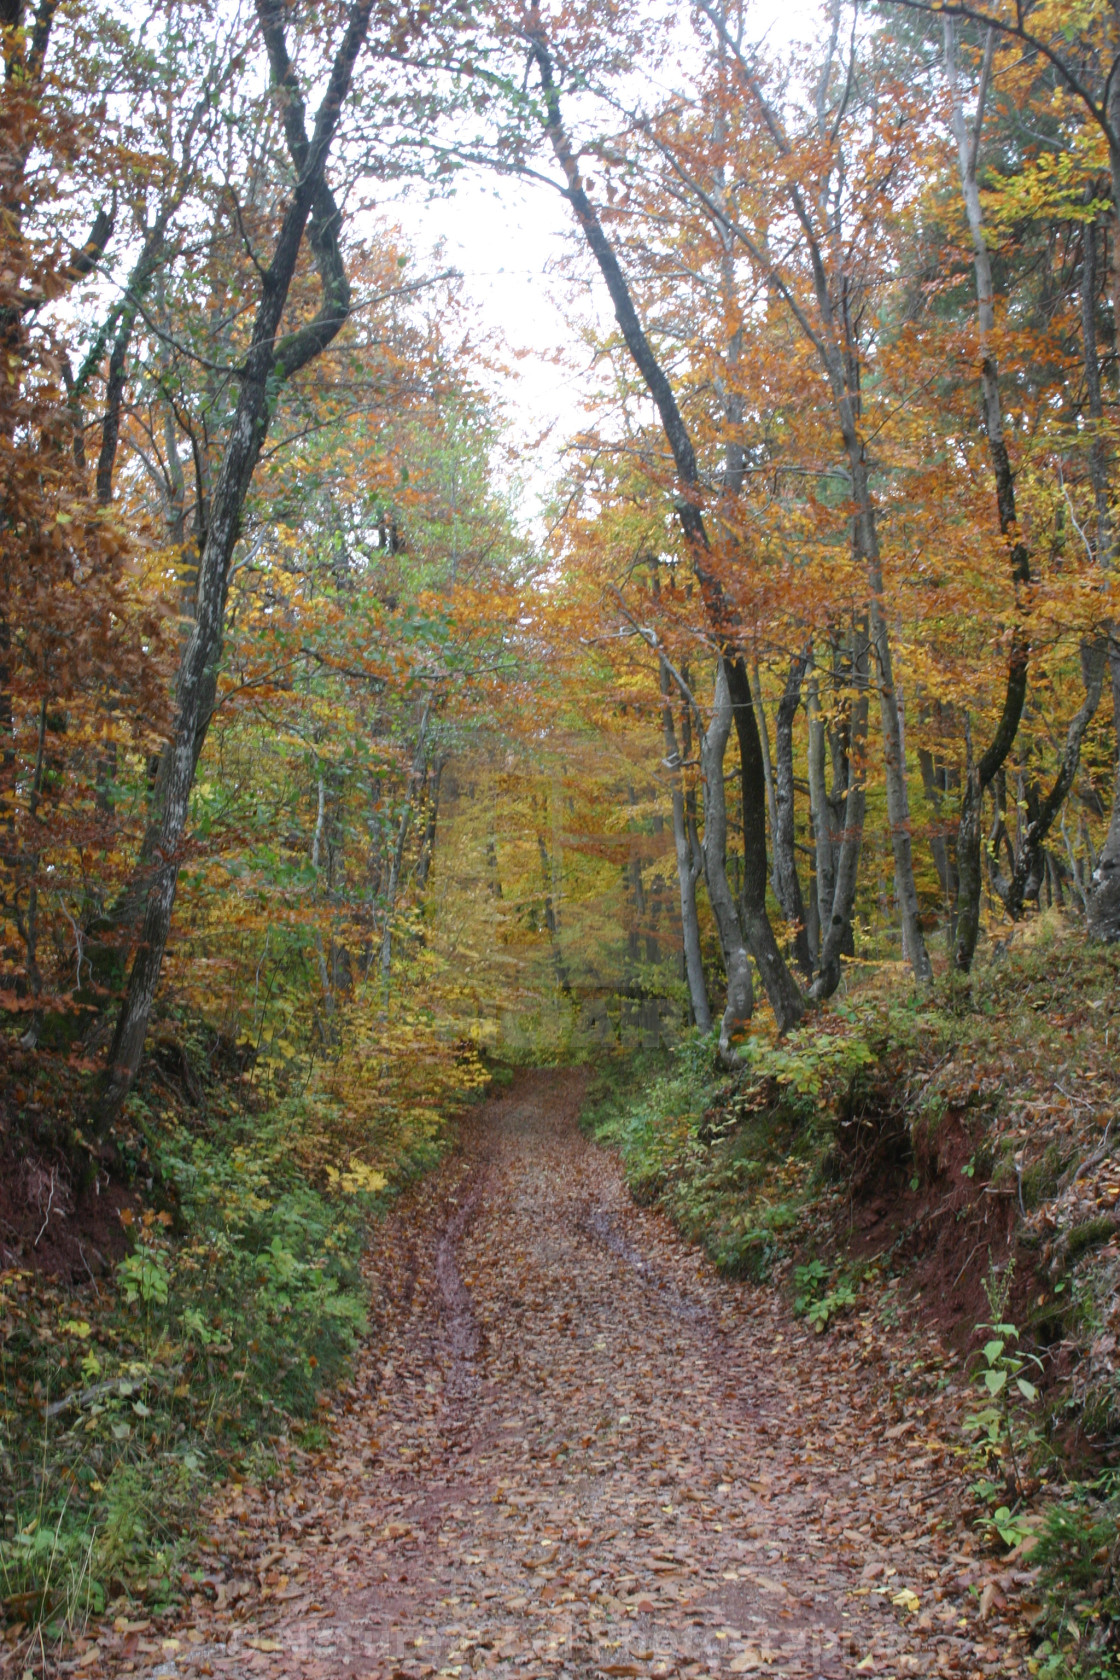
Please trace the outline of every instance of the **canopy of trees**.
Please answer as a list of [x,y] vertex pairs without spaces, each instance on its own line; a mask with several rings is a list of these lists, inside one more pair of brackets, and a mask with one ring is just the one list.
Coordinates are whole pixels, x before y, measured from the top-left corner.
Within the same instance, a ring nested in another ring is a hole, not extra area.
[[[4,1010],[24,1052],[76,1069],[83,1092],[70,1142],[94,1174],[111,1151],[156,1012],[202,1014],[267,1092],[315,1080],[347,1107],[355,1138],[389,1114],[417,1126],[494,1036],[595,1037],[713,1027],[727,1064],[757,1010],[783,1032],[834,992],[849,961],[896,960],[923,986],[941,962],[966,975],[985,927],[1057,900],[1084,915],[1087,937],[1120,937],[1120,644],[1114,634],[1120,36],[1106,4],[827,4],[814,39],[795,50],[760,43],[745,8],[712,0],[667,14],[621,0],[562,5],[191,4],[154,9],[11,0],[3,7],[0,694]],[[502,351],[478,332],[461,278],[415,251],[401,180],[439,196],[467,170],[536,181],[570,208],[572,339],[591,380],[586,426],[558,452],[547,518],[530,521],[494,392]],[[589,328],[588,288],[611,328]]]

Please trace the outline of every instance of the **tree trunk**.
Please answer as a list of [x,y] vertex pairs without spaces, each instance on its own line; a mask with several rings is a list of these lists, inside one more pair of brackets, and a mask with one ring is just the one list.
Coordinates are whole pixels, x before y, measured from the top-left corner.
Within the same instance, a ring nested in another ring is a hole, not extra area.
[[[869,704],[868,689],[868,640],[865,628],[858,624],[853,631],[852,681],[854,690],[850,711],[846,787],[843,791],[843,817],[836,840],[832,844],[831,899],[820,904],[821,942],[817,973],[809,994],[816,1002],[831,996],[839,986],[842,971],[840,961],[850,942],[852,912],[855,900],[866,810],[866,760]],[[823,811],[830,814],[832,803],[824,797],[823,763],[818,781]]]
[[810,674],[807,687],[808,749],[808,776],[816,865],[816,893],[818,920],[818,948],[815,959],[819,962],[820,944],[831,916],[834,893],[837,837],[835,833],[827,790],[825,768],[825,726],[821,715],[818,680],[815,669]]
[[[177,674],[175,730],[170,744],[154,866],[149,873],[140,939],[116,1026],[97,1122],[104,1134],[118,1115],[138,1068],[170,928],[196,763],[212,714],[222,644],[230,565],[239,534],[243,507],[271,417],[276,388],[329,345],[349,313],[349,290],[338,242],[340,215],[324,176],[325,164],[369,24],[373,0],[353,0],[310,140],[306,133],[303,102],[283,38],[283,14],[278,0],[256,0],[275,84],[283,91],[282,121],[297,179],[262,286],[250,346],[241,373],[236,408],[214,495],[199,571],[196,618]],[[303,239],[310,221],[309,238],[320,272],[324,299],[317,317],[294,333],[280,338],[280,325]]]
[[725,1066],[735,1067],[740,1059],[733,1042],[748,1028],[753,1012],[754,1000],[748,952],[734,896],[726,876],[726,846],[727,826],[724,781],[724,759],[731,728],[733,709],[727,674],[727,662],[721,659],[717,666],[712,717],[702,737],[700,747],[701,769],[705,788],[703,857],[709,897],[719,936],[727,981],[727,999],[719,1030],[719,1054]]
[[[1108,495],[1108,477],[1100,367],[1097,346],[1096,305],[1098,277],[1096,224],[1084,223],[1081,289],[1081,319],[1086,387],[1091,425],[1089,464],[1096,512],[1098,564],[1109,570],[1114,563],[1114,537]],[[1108,666],[1117,749],[1110,820],[1104,844],[1095,865],[1087,905],[1088,927],[1093,938],[1108,942],[1120,941],[1120,635],[1114,622],[1107,626]]]
[[700,503],[702,486],[693,445],[670,384],[641,325],[623,270],[584,189],[577,161],[561,119],[559,92],[553,76],[551,52],[536,13],[534,25],[525,32],[540,73],[547,133],[567,184],[565,193],[605,283],[625,343],[657,409],[682,491],[675,507],[707,614],[725,658],[743,767],[744,870],[748,891],[744,907],[751,946],[782,1032],[801,1018],[802,999],[774,938],[766,912],[765,784],[759,735],[746,670],[737,654],[735,617],[720,580],[711,569],[709,542]]
[[404,853],[414,805],[425,774],[427,736],[432,700],[430,693],[425,699],[420,720],[416,744],[406,786],[404,804],[398,828],[397,841],[391,861],[385,899],[380,964],[383,986],[387,998],[391,972],[392,950],[392,924],[403,867]]
[[[1029,553],[1018,532],[1014,479],[1004,433],[998,367],[990,342],[995,328],[994,289],[977,178],[977,153],[994,32],[988,31],[974,133],[968,134],[956,66],[954,22],[950,17],[943,22],[946,75],[950,91],[961,188],[972,240],[982,358],[980,379],[983,419],[995,484],[1001,534],[1010,540],[1011,577],[1015,588],[1030,581]],[[958,915],[953,961],[959,972],[969,972],[978,936],[982,872],[980,854],[981,812],[983,794],[1014,744],[1025,700],[1028,674],[1029,643],[1020,623],[1013,627],[1003,707],[993,740],[977,762],[972,756],[971,743],[957,835]]]
[[751,670],[751,690],[758,721],[770,830],[775,849],[775,861],[771,883],[779,903],[784,904],[779,886],[777,860],[778,813],[775,790],[773,767],[770,751],[768,729],[762,697],[759,668],[756,663]]
[[933,754],[923,747],[919,752],[919,763],[926,799],[932,814],[930,834],[930,849],[946,904],[955,919],[955,902],[958,888],[943,826],[944,803],[947,790],[942,784],[943,770],[935,762]]
[[428,813],[416,873],[417,886],[422,890],[426,887],[433,860],[437,833],[440,791],[443,771],[447,760],[447,754],[440,754],[435,761],[428,801]]
[[555,907],[553,862],[542,833],[537,834],[537,844],[541,862],[544,893],[544,916],[559,989],[567,998],[572,996],[570,977],[561,949],[559,937],[559,925]]
[[776,716],[775,759],[775,818],[773,829],[775,891],[787,922],[794,928],[793,947],[795,961],[807,980],[813,978],[804,903],[796,860],[796,851],[793,726],[805,673],[811,659],[811,644],[791,660],[788,676]]
[[895,893],[901,920],[903,952],[919,982],[928,983],[933,976],[922,933],[913,865],[909,800],[900,709],[894,677],[888,631],[882,608],[883,587],[877,540],[871,521],[865,515],[865,541],[873,537],[873,557],[868,556],[871,577],[870,628],[876,666],[884,751],[884,770],[894,870]]
[[694,851],[689,825],[682,771],[672,712],[672,677],[666,660],[663,655],[660,660],[660,677],[665,764],[671,778],[672,822],[678,874],[685,969],[693,1018],[700,1032],[706,1034],[711,1030],[712,1021],[703,968],[702,952],[696,896],[697,883],[703,870],[703,860]]
[[800,1020],[804,1006],[800,991],[780,951],[766,910],[767,868],[764,773],[760,737],[745,661],[724,656],[722,662],[740,749],[744,860],[743,919],[747,939],[776,1019],[779,1033],[785,1033]]
[[1019,916],[1027,899],[1036,895],[1035,880],[1040,881],[1044,864],[1042,849],[1051,827],[1072,787],[1079,766],[1081,745],[1099,703],[1108,662],[1104,645],[1097,643],[1083,651],[1087,667],[1085,700],[1069,726],[1057,773],[1049,791],[1038,803],[1037,812],[1029,815],[1016,850],[1014,868],[1002,896],[1009,915]]

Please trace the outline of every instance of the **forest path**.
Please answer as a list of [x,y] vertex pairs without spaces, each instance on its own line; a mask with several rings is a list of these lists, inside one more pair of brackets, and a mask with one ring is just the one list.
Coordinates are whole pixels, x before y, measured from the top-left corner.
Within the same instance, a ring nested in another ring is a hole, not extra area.
[[785,1314],[772,1293],[720,1280],[656,1213],[633,1205],[614,1160],[577,1129],[581,1075],[551,1071],[526,1074],[464,1124],[462,1149],[406,1196],[378,1232],[368,1261],[376,1325],[352,1387],[339,1397],[328,1451],[311,1456],[271,1489],[225,1493],[210,1527],[217,1603],[197,1595],[191,1619],[162,1643],[128,1628],[102,1644],[102,1662],[153,1676],[257,1673],[296,1680],[453,1675],[572,1677],[765,1673],[780,1676],[1024,1673],[1026,1647],[999,1607],[1016,1589],[1009,1575],[981,1594],[987,1577],[964,1528],[953,1527],[950,1503],[960,1488],[950,1402],[932,1398],[906,1412],[892,1408],[881,1333],[857,1324],[819,1339]]

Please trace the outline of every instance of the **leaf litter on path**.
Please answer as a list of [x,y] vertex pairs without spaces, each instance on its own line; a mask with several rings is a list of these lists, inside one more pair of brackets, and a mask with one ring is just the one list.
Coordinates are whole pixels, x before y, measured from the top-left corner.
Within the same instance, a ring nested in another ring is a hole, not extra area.
[[406,1196],[375,1234],[367,1263],[376,1331],[334,1407],[329,1450],[291,1456],[286,1474],[271,1486],[224,1488],[211,1513],[206,1589],[162,1640],[105,1630],[66,1666],[88,1675],[265,1675],[285,1680],[425,1680],[432,1677],[752,1674],[797,1677],[1026,1674],[1027,1631],[1015,1621],[1016,1592],[1031,1579],[982,1556],[955,1511],[961,1393],[952,1386],[903,1402],[897,1372],[915,1359],[914,1338],[861,1320],[819,1339],[791,1319],[772,1291],[719,1279],[655,1212],[632,1204],[614,1160],[579,1134],[580,1074],[554,1071],[526,1074],[464,1125],[461,1150]]

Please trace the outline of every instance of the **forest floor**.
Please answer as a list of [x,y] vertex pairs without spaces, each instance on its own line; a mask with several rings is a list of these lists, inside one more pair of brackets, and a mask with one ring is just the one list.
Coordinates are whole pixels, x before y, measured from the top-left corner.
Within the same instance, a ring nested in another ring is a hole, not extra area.
[[[968,1402],[954,1360],[915,1328],[856,1317],[817,1337],[769,1289],[721,1278],[660,1213],[633,1203],[616,1159],[578,1130],[584,1077],[576,1071],[525,1072],[463,1122],[458,1149],[406,1192],[375,1232],[367,1261],[373,1327],[351,1381],[324,1410],[328,1444],[320,1453],[295,1452],[269,1484],[219,1487],[204,1520],[203,1575],[188,1603],[163,1618],[93,1626],[62,1667],[84,1675],[267,1675],[302,1680],[447,1675],[620,1676],[766,1673],[793,1676],[1027,1673],[1030,1572],[988,1556],[961,1514],[960,1423]],[[922,1374],[912,1386],[897,1381],[900,1363]]]

